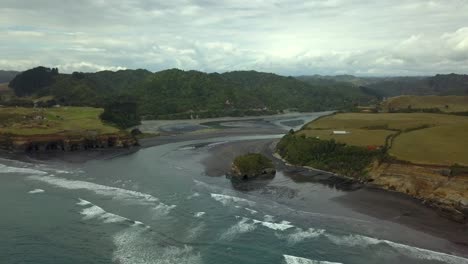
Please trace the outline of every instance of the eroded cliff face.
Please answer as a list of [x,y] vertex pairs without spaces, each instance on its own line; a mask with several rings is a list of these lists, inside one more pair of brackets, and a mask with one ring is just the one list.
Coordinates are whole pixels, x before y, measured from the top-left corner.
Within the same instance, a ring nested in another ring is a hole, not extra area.
[[375,163],[369,174],[370,178],[374,184],[382,188],[405,193],[413,197],[420,199],[425,203],[435,208],[442,214],[458,222],[464,223],[468,222],[468,174],[464,174],[451,177],[449,168],[433,166],[423,166],[410,164],[384,163],[379,164]]
[[64,134],[42,135],[17,136],[15,135],[1,135],[2,139],[0,141],[0,148],[18,152],[36,152],[59,151],[81,151],[94,149],[113,148],[126,148],[138,145],[137,140],[130,135],[123,133],[118,133],[114,134],[90,135],[70,135]]

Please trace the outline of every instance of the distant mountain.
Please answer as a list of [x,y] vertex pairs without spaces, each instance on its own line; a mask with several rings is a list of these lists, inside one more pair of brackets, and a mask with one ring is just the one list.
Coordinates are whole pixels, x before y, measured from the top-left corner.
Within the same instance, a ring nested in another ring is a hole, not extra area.
[[429,78],[428,82],[430,87],[439,95],[468,95],[468,75],[450,74],[445,75],[437,75],[433,77]]
[[468,75],[454,74],[440,74],[432,77],[425,76],[407,77],[358,77],[350,75],[326,76],[315,75],[307,76],[299,76],[298,79],[310,83],[314,83],[322,81],[332,81],[349,83],[355,86],[361,87],[362,92],[366,94],[381,97],[390,97],[402,95],[468,95]]
[[154,73],[144,70],[126,70],[114,72],[106,71],[94,73],[88,73],[58,74],[54,69],[44,70],[44,67],[38,67],[19,74],[10,85],[18,96],[53,96],[58,103],[68,105],[102,106],[112,102],[115,98],[124,96],[137,102],[139,113],[149,118],[184,118],[192,116],[207,117],[234,115],[252,115],[268,113],[275,113],[288,109],[294,109],[302,111],[313,111],[341,109],[376,99],[362,93],[355,87],[347,83],[326,82],[313,84],[306,83],[295,78],[254,71],[239,71],[223,73],[207,73],[195,71],[184,71],[176,69],[166,70]]
[[8,71],[0,70],[0,83],[7,83],[11,81],[19,72],[15,71]]
[[370,82],[369,78],[364,78],[358,77],[351,75],[334,75],[336,76],[328,75],[303,75],[305,76],[301,76],[295,77],[298,79],[309,83],[313,83],[323,81],[332,81],[339,82],[350,83],[354,85],[359,86],[367,84]]

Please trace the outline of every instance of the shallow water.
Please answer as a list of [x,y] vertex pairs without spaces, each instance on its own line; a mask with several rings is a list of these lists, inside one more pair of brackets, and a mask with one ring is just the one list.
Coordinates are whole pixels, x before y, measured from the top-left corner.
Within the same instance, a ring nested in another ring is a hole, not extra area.
[[236,140],[266,137],[234,137],[167,144],[142,150],[134,154],[109,160],[92,161],[82,165],[50,164],[31,164],[6,160],[0,160],[0,209],[2,213],[0,220],[0,263],[254,263],[453,263],[459,264],[468,263],[468,259],[461,257],[450,242],[397,224],[358,213],[334,201],[347,193],[316,183],[296,183],[279,171],[275,179],[247,192],[237,191],[226,177],[206,177],[201,161],[211,147]]

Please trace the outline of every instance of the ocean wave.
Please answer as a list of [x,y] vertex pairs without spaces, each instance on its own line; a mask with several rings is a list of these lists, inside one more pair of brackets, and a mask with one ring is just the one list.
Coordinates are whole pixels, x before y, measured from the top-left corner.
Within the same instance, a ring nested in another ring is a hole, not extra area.
[[193,215],[198,218],[199,218],[206,214],[205,212],[198,212]]
[[291,224],[291,223],[287,221],[283,221],[279,223],[270,222],[253,219],[245,217],[236,216],[236,218],[241,219],[239,222],[232,226],[225,232],[221,235],[221,239],[232,240],[235,236],[255,230],[257,226],[261,225],[267,228],[277,231],[284,231],[295,226]]
[[27,174],[40,175],[44,175],[48,173],[40,170],[38,170],[29,168],[17,167],[13,167],[2,164],[0,164],[0,173],[16,173]]
[[113,261],[122,264],[148,264],[152,263],[161,264],[171,264],[175,263],[180,264],[196,264],[201,263],[201,258],[200,254],[194,252],[193,248],[188,246],[183,246],[179,247],[173,246],[161,247],[152,235],[147,229],[143,229],[137,226],[132,226],[121,231],[113,236],[113,241],[116,248],[113,254]]
[[32,190],[28,192],[30,194],[35,194],[42,193],[46,192],[42,189],[36,189]]
[[182,147],[177,150],[181,150],[179,151],[193,150],[197,148],[194,146],[184,146],[186,147]]
[[239,203],[246,204],[250,206],[254,206],[256,203],[252,201],[246,199],[233,196],[226,195],[222,194],[211,193],[211,197],[217,201],[221,203],[226,206],[231,204],[234,203]]
[[301,229],[297,228],[295,233],[290,234],[287,238],[288,243],[293,244],[299,243],[300,242],[306,239],[315,238],[319,237],[325,233],[325,229],[318,229],[310,228],[306,230]]
[[270,222],[274,222],[274,216],[268,215],[264,215],[264,220]]
[[203,222],[201,222],[201,223],[194,227],[189,229],[187,232],[187,239],[192,241],[198,237],[206,228],[206,224]]
[[208,144],[206,147],[209,149],[219,145],[225,144],[230,142],[228,141],[219,141],[221,142],[216,142]]
[[421,248],[411,246],[382,239],[379,239],[362,235],[353,234],[351,235],[343,235],[343,236],[331,234],[323,229],[317,229],[311,228],[304,230],[297,228],[295,233],[290,234],[285,238],[289,243],[294,244],[302,241],[306,239],[316,239],[320,237],[325,237],[334,244],[339,246],[354,247],[367,247],[375,245],[385,245],[389,246],[394,250],[407,257],[425,260],[431,260],[438,261],[449,264],[468,264],[468,259],[457,256]]
[[177,206],[175,205],[167,205],[163,203],[159,203],[158,205],[152,208],[153,212],[158,216],[161,216],[169,214],[171,210],[175,208]]
[[265,221],[261,221],[253,219],[253,222],[256,224],[260,224],[265,227],[269,228],[276,231],[284,231],[290,228],[293,228],[294,226],[295,225],[291,225],[291,223],[287,221],[283,221],[279,223],[269,222]]
[[389,246],[401,254],[406,256],[423,260],[433,260],[438,261],[449,264],[468,264],[468,259],[448,254],[420,248],[398,243],[387,240],[379,239],[365,236],[361,235],[356,235],[338,236],[330,234],[324,234],[328,239],[336,245],[354,247],[358,246],[361,247],[368,247],[373,245],[384,244]]
[[188,196],[187,195],[187,199],[190,199],[188,200],[195,198],[195,197],[199,197],[200,195],[200,193],[196,192],[192,194]]
[[63,178],[50,176],[29,176],[28,179],[44,182],[51,185],[71,190],[88,190],[100,195],[117,199],[130,201],[137,202],[141,204],[149,205],[153,206],[154,211],[160,214],[168,214],[176,205],[167,205],[159,201],[159,199],[149,194],[139,192],[120,188],[103,185],[98,184],[90,182],[75,180],[71,180]]
[[242,217],[240,221],[239,222],[232,226],[225,232],[221,235],[221,239],[226,240],[231,240],[237,236],[238,235],[249,232],[253,231],[256,227],[255,223],[250,219],[248,218]]
[[243,208],[252,214],[256,214],[259,212],[257,211],[252,209],[245,207],[247,208]]
[[94,219],[98,219],[104,222],[105,223],[117,223],[122,222],[135,223],[135,221],[129,219],[122,216],[107,212],[102,208],[88,201],[81,199],[78,200],[80,201],[76,204],[82,206],[90,206],[86,208],[84,208],[81,212],[81,214],[84,215],[83,219],[86,220]]
[[284,258],[287,264],[341,264],[343,263],[325,261],[321,261],[304,258],[288,255],[283,255]]

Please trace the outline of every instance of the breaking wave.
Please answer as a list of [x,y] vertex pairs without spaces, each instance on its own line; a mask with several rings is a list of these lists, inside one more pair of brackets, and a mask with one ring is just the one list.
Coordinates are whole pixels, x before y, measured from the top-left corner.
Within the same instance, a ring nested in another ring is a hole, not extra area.
[[40,175],[44,175],[48,173],[40,170],[39,170],[28,168],[12,167],[2,164],[0,164],[0,173],[14,173],[27,174]]
[[259,224],[270,229],[277,231],[284,231],[295,226],[291,224],[291,223],[287,221],[283,221],[279,223],[269,222],[265,221],[261,221],[253,219],[253,221],[255,224]]
[[137,226],[132,226],[121,231],[113,236],[113,242],[116,248],[113,254],[113,261],[122,264],[147,264],[151,263],[160,264],[171,264],[175,263],[180,264],[194,264],[201,263],[201,258],[199,254],[194,252],[192,247],[186,246],[177,247],[175,246],[160,246],[156,239],[152,237],[152,233],[148,230]]
[[240,221],[231,227],[224,233],[221,235],[221,239],[226,240],[231,240],[237,236],[238,235],[249,232],[253,231],[256,227],[255,223],[252,222],[251,219],[243,217]]
[[354,247],[367,247],[375,245],[385,245],[389,246],[400,254],[413,258],[424,260],[440,261],[441,262],[451,264],[468,264],[468,259],[457,256],[421,248],[411,246],[390,241],[389,240],[379,239],[361,235],[349,235],[341,236],[328,233],[326,230],[309,228],[308,230],[303,230],[298,228],[295,233],[290,234],[287,238],[288,242],[294,244],[302,241],[306,239],[315,239],[321,237],[325,237],[334,244],[339,246]]
[[198,212],[193,215],[198,218],[199,218],[206,214],[205,212]]
[[88,206],[81,211],[81,214],[84,215],[83,220],[97,219],[100,220],[104,223],[119,223],[126,222],[139,225],[143,225],[143,223],[136,221],[131,220],[122,216],[107,212],[102,208],[88,201],[81,199],[78,200],[80,201],[76,204],[82,206]]
[[332,242],[337,245],[353,247],[359,246],[360,247],[368,247],[373,245],[384,244],[388,245],[401,254],[411,257],[423,260],[433,260],[442,262],[450,264],[468,264],[468,259],[448,254],[425,249],[415,247],[394,242],[360,235],[356,235],[338,236],[330,234],[325,234],[326,237]]
[[211,197],[217,201],[221,203],[226,206],[235,203],[239,203],[246,204],[250,206],[254,206],[256,203],[252,201],[246,199],[233,196],[226,195],[220,194],[211,193]]
[[319,237],[325,233],[325,229],[318,229],[310,228],[306,230],[303,230],[299,228],[297,228],[295,233],[290,234],[287,238],[288,243],[293,244],[299,243],[300,242],[306,239],[315,238]]
[[159,201],[159,199],[151,195],[135,191],[114,187],[102,185],[90,182],[75,180],[70,180],[68,179],[50,176],[34,176],[28,176],[29,179],[44,182],[49,184],[55,186],[71,190],[88,190],[100,195],[117,199],[131,201],[153,206],[154,211],[160,214],[168,214],[172,209],[176,207],[175,205],[167,205]]
[[30,194],[35,194],[42,193],[46,192],[42,189],[36,189],[32,190],[28,192]]
[[341,263],[325,261],[321,261],[304,258],[288,255],[283,255],[284,258],[287,264],[343,264]]

